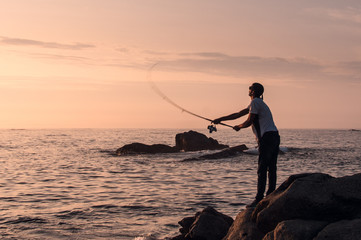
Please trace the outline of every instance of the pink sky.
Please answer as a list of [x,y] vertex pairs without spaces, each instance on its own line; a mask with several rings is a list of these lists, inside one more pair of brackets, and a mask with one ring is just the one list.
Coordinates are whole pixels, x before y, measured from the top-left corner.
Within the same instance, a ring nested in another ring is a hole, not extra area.
[[1,3],[0,18],[2,25],[0,29],[0,107],[1,111],[0,128],[163,128],[205,128],[208,123],[180,111],[164,101],[152,91],[147,81],[148,68],[158,62],[152,73],[152,79],[164,93],[184,108],[211,119],[243,109],[249,104],[248,87],[253,81],[261,82],[265,87],[265,101],[271,108],[278,128],[361,128],[361,4],[357,1],[292,1],[280,0],[272,1],[200,0],[196,1],[136,0],[130,1],[102,0],[14,0]]

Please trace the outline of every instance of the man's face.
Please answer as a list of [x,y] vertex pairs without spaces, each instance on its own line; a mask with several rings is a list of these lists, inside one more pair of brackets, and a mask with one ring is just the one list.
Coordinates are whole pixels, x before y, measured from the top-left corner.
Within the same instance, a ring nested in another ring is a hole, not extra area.
[[253,92],[252,87],[249,87],[249,96],[252,97],[254,93],[254,90]]

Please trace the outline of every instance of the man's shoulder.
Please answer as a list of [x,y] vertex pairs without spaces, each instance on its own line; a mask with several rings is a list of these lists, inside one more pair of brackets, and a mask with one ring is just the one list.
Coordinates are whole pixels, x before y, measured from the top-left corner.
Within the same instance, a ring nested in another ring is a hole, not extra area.
[[252,101],[261,102],[263,102],[263,99],[257,97],[253,99],[252,100]]
[[263,100],[259,98],[254,98],[253,100],[252,98],[251,104],[264,104]]

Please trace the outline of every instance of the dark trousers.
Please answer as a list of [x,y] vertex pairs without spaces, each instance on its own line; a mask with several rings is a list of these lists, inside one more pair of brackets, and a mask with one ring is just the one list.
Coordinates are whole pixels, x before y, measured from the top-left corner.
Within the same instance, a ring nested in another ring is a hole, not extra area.
[[259,142],[259,148],[258,171],[257,170],[258,177],[257,192],[256,199],[261,200],[264,196],[266,186],[267,176],[268,171],[269,187],[267,193],[267,195],[274,191],[276,187],[277,173],[276,174],[277,168],[277,159],[279,151],[280,139],[279,133],[276,130],[271,132],[266,132],[262,137]]

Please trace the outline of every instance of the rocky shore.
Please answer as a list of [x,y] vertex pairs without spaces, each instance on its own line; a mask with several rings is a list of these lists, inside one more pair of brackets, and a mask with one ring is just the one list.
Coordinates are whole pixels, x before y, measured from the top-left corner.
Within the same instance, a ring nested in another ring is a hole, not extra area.
[[177,240],[290,240],[361,240],[361,174],[337,178],[321,173],[305,173],[291,176],[284,182],[271,194],[265,198],[254,208],[247,208],[241,211],[234,220],[210,207],[206,208],[194,216],[183,219],[179,223],[182,227],[179,235],[169,239]]

